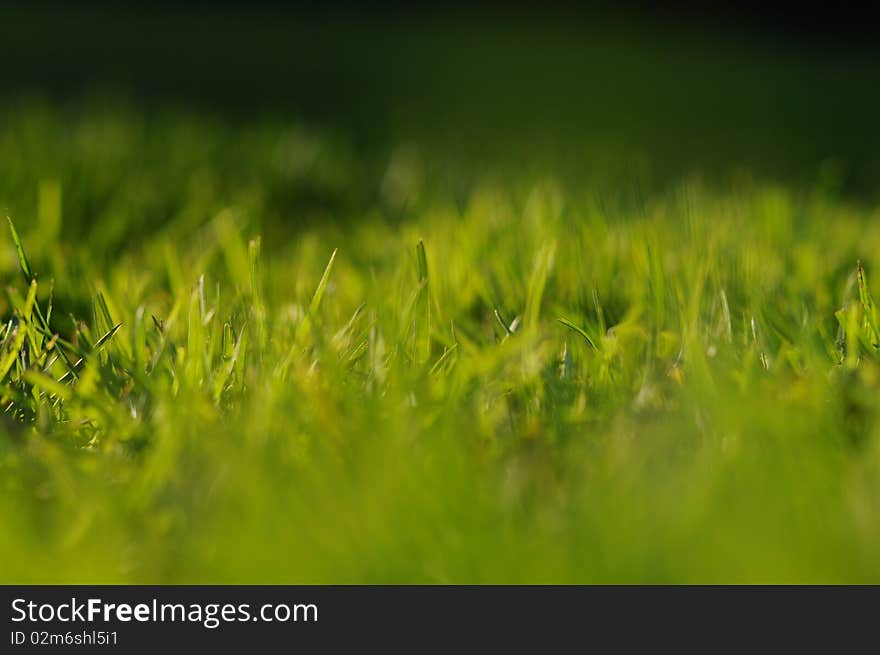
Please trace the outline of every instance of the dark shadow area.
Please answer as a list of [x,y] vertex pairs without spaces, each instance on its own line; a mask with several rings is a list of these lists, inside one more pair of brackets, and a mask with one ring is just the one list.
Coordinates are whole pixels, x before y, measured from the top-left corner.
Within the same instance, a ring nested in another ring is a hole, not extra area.
[[[659,10],[646,3],[629,3],[625,12],[605,5],[578,11],[562,4],[549,7],[482,5],[480,9],[384,6],[372,13],[348,7],[320,11],[316,5],[295,6],[168,2],[125,7],[97,4],[75,8],[63,5],[30,5],[0,9],[0,93],[6,104],[33,97],[61,114],[79,115],[120,103],[144,121],[144,140],[162,113],[179,109],[223,127],[229,138],[214,145],[219,159],[235,159],[236,134],[254,124],[283,125],[292,120],[343,141],[352,173],[336,187],[267,182],[267,204],[272,207],[339,216],[372,207],[388,163],[400,146],[415,145],[431,182],[464,197],[474,178],[556,177],[577,188],[614,188],[624,195],[650,192],[694,175],[723,184],[748,179],[799,185],[865,200],[875,199],[880,167],[876,107],[880,105],[880,61],[860,22],[844,15],[836,22],[802,11],[800,22],[766,9],[698,2]],[[156,216],[173,209],[156,206]]]

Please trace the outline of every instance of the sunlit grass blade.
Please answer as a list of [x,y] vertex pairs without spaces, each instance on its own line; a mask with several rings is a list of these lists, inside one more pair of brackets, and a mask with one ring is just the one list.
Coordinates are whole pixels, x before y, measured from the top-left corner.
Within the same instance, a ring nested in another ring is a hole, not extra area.
[[120,322],[112,327],[104,334],[98,339],[92,348],[92,350],[96,352],[100,350],[117,332],[121,328],[123,324]]
[[334,249],[326,266],[311,300],[306,314],[301,322],[297,327],[296,334],[296,342],[302,344],[309,335],[313,322],[319,310],[325,291],[327,287],[337,254],[337,249]]
[[34,275],[27,258],[19,235],[10,216],[7,215],[7,220],[8,224],[16,251],[19,263],[20,269],[25,278],[26,281],[29,285],[34,277]]
[[9,349],[0,362],[0,381],[5,380],[7,375],[15,364],[18,359],[28,331],[28,322],[31,316],[35,301],[37,285],[36,280],[31,280],[27,297],[24,308],[19,315],[19,320],[13,341]]
[[71,396],[72,391],[71,387],[55,380],[41,372],[31,369],[23,373],[23,379],[38,389],[63,400],[67,400]]
[[[239,357],[243,351],[243,347],[246,343],[246,329],[242,329],[234,345],[227,361],[223,363],[213,382],[213,398],[215,403],[219,401],[230,377],[238,365]],[[228,336],[231,338],[231,328]]]
[[581,336],[592,349],[599,350],[591,336],[582,328],[578,326],[570,320],[566,318],[557,318],[557,321],[564,326]]
[[421,362],[427,362],[431,356],[431,303],[427,257],[423,241],[419,241],[416,248],[417,256],[419,293],[417,322],[416,329],[416,354],[414,359]]
[[876,348],[880,347],[880,340],[877,321],[876,308],[872,297],[869,290],[865,273],[860,260],[857,264],[857,277],[860,303],[862,308],[865,322],[866,332],[866,340],[869,346]]

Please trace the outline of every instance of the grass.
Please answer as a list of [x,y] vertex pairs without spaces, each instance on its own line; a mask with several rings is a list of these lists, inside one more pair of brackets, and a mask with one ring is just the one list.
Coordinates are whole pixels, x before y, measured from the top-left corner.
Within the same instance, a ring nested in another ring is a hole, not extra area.
[[[556,103],[572,130],[565,157],[554,165],[555,141],[534,138],[549,119],[538,117],[523,136],[513,130],[532,105],[475,120],[457,157],[451,126],[473,109],[459,92],[443,97],[433,137],[414,93],[369,140],[287,111],[225,117],[186,102],[143,105],[111,93],[77,103],[21,96],[0,110],[0,203],[10,218],[0,237],[0,516],[0,583],[459,583],[880,582],[880,319],[872,294],[880,293],[880,230],[870,165],[846,172],[847,147],[860,163],[873,156],[870,136],[856,128],[869,103],[852,104],[858,116],[838,127],[788,117],[826,77],[841,87],[822,100],[855,97],[868,67],[842,77],[808,63],[778,60],[749,88],[749,66],[703,59],[667,78],[678,92],[718,65],[735,81],[720,92],[750,154],[763,153],[764,118],[779,126],[774,162],[802,161],[794,175],[738,167],[709,95],[693,93],[696,145],[663,128],[663,115],[680,116],[684,95],[664,96],[654,124],[631,120],[650,99],[637,56],[622,60],[620,105],[599,105],[597,131],[611,135],[594,151],[572,136],[583,124],[581,95],[598,104],[600,91],[566,89]],[[521,91],[487,74],[515,50],[502,36],[485,42],[463,90],[489,85],[477,104],[521,99]],[[573,40],[557,54],[550,40],[533,45],[550,64],[560,56],[578,71],[605,70],[617,55],[613,44],[592,45],[603,57],[576,59]],[[369,56],[364,80],[398,60],[398,46],[423,63],[447,48],[421,51],[402,31]],[[654,135],[646,143],[676,142],[649,164],[615,134]],[[382,82],[403,97],[422,65],[413,63]],[[350,123],[381,117],[387,94],[362,91],[368,107]],[[354,48],[320,64],[358,79]],[[425,102],[431,105],[458,81],[450,69]],[[541,93],[564,87],[553,77]],[[745,106],[748,87],[761,102]]]

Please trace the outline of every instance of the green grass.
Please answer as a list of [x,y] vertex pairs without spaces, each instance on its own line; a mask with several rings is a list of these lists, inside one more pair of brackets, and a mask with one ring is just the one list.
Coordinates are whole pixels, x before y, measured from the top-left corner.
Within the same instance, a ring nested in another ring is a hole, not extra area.
[[0,242],[3,324],[0,333],[0,582],[209,583],[718,582],[880,582],[880,350],[874,293],[880,292],[880,224],[875,206],[849,200],[823,184],[797,186],[741,176],[720,182],[687,177],[635,198],[606,180],[600,188],[557,179],[549,166],[540,177],[455,168],[458,178],[441,175],[443,157],[419,142],[390,143],[387,158],[365,155],[339,134],[276,118],[231,124],[198,112],[91,105],[80,111],[32,101],[7,107],[0,133],[0,201],[12,219]]

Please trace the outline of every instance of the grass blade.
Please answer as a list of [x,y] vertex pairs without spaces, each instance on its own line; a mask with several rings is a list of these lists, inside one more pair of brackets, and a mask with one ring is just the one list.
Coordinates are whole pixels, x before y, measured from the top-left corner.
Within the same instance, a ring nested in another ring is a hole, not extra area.
[[309,306],[309,315],[314,316],[319,308],[331,274],[337,253],[338,249],[334,249],[323,273]]
[[306,315],[297,328],[295,337],[297,342],[301,344],[308,336],[311,330],[311,324],[318,311],[330,277],[334,264],[338,249],[334,249],[326,266],[322,276],[312,298]]
[[423,362],[427,362],[431,356],[431,315],[428,267],[425,247],[423,241],[419,241],[416,248],[417,253],[419,292],[419,297],[418,301],[419,315],[417,319],[416,338],[416,359]]
[[581,336],[593,350],[599,350],[594,341],[584,329],[578,326],[568,319],[564,318],[557,318],[558,322]]
[[100,338],[98,340],[93,347],[93,351],[97,351],[109,341],[116,333],[122,325],[122,323],[118,323],[114,326]]
[[31,282],[34,277],[33,272],[30,266],[27,258],[20,238],[11,217],[7,216],[7,220],[19,261],[20,268],[28,284]]
[[872,297],[869,291],[864,270],[860,260],[857,263],[857,273],[859,297],[864,316],[865,328],[868,343],[875,348],[880,347],[880,342],[876,312],[876,308]]
[[71,387],[55,380],[48,376],[36,370],[32,370],[25,371],[22,377],[34,387],[60,399],[66,400],[70,397]]

